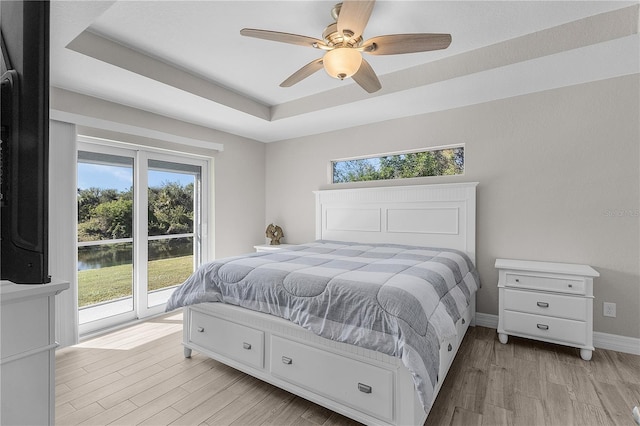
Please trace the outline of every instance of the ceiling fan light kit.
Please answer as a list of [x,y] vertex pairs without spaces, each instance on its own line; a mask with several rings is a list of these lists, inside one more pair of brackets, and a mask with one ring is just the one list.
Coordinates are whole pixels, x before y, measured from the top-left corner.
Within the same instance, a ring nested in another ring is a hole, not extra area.
[[353,76],[359,69],[362,62],[362,56],[360,52],[351,48],[339,47],[325,53],[323,60],[324,69],[330,76],[341,80]]
[[380,89],[381,84],[371,66],[362,56],[362,52],[374,55],[384,55],[401,54],[446,49],[451,43],[451,34],[398,34],[378,36],[363,42],[362,34],[375,4],[375,0],[346,0],[332,7],[331,15],[336,22],[329,24],[322,34],[323,40],[299,35],[266,30],[251,29],[245,28],[240,31],[241,35],[292,44],[307,46],[326,51],[323,57],[315,60],[301,68],[280,84],[281,87],[290,87],[324,67],[327,73],[332,77],[342,80],[350,77],[367,92],[372,93]]

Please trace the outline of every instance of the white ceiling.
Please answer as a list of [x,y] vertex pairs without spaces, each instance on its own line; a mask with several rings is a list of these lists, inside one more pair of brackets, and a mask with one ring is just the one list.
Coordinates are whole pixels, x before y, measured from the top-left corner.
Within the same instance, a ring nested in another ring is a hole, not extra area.
[[[453,41],[447,50],[412,54],[366,57],[380,78],[384,89],[369,95],[351,80],[339,81],[320,71],[289,89],[278,85],[300,67],[322,55],[315,49],[239,36],[243,27],[274,30],[320,38],[324,27],[331,22],[330,11],[336,1],[51,1],[51,82],[54,86],[261,141],[268,142],[497,99],[562,86],[638,72],[638,46],[637,27],[632,37],[594,37],[592,42],[555,41],[551,32],[539,40],[552,42],[537,53],[537,47],[506,53],[499,46],[530,46],[535,39],[522,37],[605,12],[621,9],[637,2],[526,1],[377,1],[363,38],[396,33],[451,33]],[[499,61],[495,65],[481,64],[489,54]]]

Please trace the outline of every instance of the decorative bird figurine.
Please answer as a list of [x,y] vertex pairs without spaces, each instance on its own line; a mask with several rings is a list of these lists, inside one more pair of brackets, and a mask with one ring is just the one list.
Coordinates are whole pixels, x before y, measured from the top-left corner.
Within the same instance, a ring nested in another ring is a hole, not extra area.
[[269,224],[266,229],[266,237],[271,239],[270,245],[280,245],[280,239],[284,237],[283,231],[281,227],[277,225],[271,224]]

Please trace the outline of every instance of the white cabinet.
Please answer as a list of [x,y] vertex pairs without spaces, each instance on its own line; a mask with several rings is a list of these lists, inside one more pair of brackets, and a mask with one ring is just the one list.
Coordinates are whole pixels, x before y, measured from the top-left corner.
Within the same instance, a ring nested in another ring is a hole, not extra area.
[[580,355],[585,360],[590,360],[594,349],[593,344],[593,278],[599,276],[598,272],[586,265],[497,259],[494,266],[499,270],[498,288],[499,292],[499,317],[498,332],[500,341],[506,345],[509,335],[524,337],[580,348]]
[[0,399],[0,425],[54,425],[55,371],[55,349],[58,345],[55,341],[55,295],[69,287],[69,283],[61,282],[33,285],[17,285],[7,281],[0,281]]

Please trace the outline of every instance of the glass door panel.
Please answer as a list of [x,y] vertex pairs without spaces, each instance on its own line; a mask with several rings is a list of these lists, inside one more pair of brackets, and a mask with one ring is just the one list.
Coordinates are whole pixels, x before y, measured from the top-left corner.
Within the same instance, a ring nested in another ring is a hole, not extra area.
[[163,305],[176,287],[188,278],[200,262],[199,235],[200,231],[199,190],[202,166],[149,159],[148,166],[148,240],[147,308]]
[[107,318],[127,314],[132,315],[134,310],[133,253],[133,158],[106,153],[78,151],[78,252],[78,301],[80,325],[101,321]]

